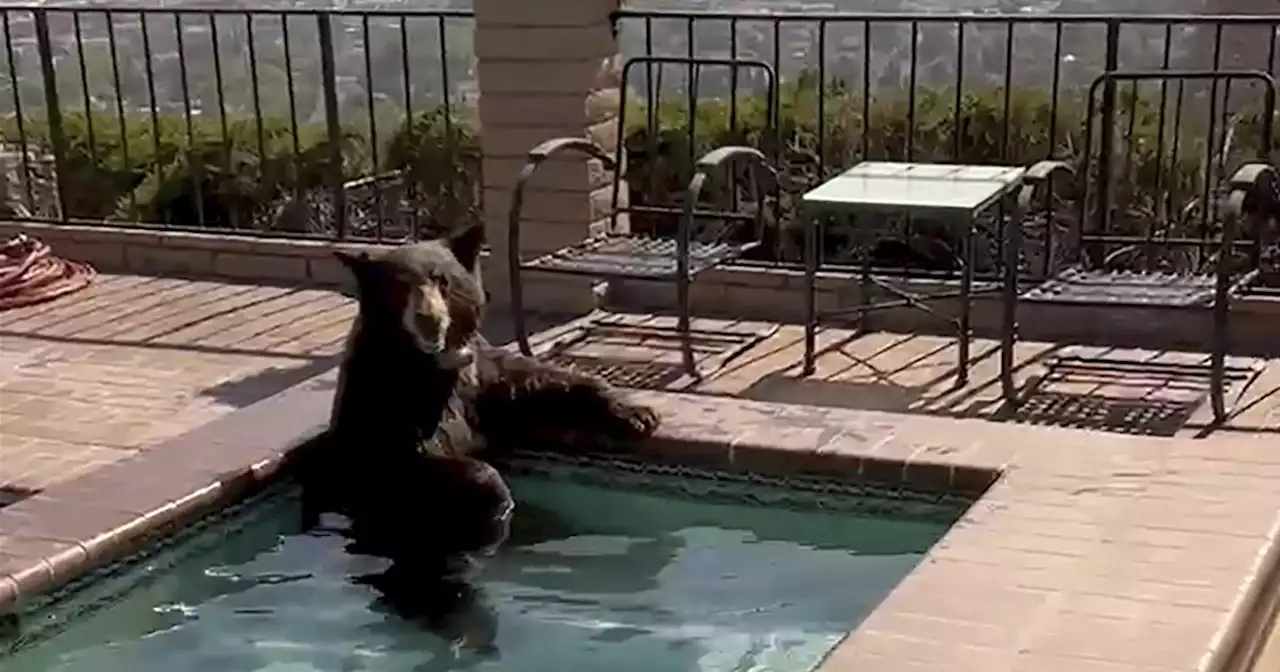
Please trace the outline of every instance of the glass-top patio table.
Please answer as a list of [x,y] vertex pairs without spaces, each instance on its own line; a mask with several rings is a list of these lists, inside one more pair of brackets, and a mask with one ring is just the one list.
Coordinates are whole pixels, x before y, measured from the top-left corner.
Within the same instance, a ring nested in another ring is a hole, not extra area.
[[[806,309],[804,375],[811,375],[815,371],[816,337],[820,316],[816,299],[816,281],[819,264],[818,242],[823,219],[871,213],[942,216],[963,227],[959,236],[960,288],[956,293],[928,295],[909,291],[864,266],[862,298],[859,307],[833,310],[828,312],[862,316],[871,311],[902,307],[915,308],[945,320],[954,327],[959,338],[956,386],[964,385],[968,380],[974,256],[974,223],[977,217],[1000,203],[1005,196],[1020,186],[1026,168],[1004,166],[909,163],[864,161],[807,192],[802,198],[801,215],[805,224],[805,291]],[[958,298],[960,305],[957,317],[946,317],[933,310],[924,302],[943,298]],[[897,298],[871,303],[866,293],[869,283]]]

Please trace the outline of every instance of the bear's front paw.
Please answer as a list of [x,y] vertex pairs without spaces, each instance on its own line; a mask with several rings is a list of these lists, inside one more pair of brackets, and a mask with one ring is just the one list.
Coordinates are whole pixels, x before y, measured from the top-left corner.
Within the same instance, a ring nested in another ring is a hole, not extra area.
[[619,415],[626,424],[630,438],[646,438],[652,435],[660,425],[660,416],[654,409],[648,406],[636,405],[622,405]]

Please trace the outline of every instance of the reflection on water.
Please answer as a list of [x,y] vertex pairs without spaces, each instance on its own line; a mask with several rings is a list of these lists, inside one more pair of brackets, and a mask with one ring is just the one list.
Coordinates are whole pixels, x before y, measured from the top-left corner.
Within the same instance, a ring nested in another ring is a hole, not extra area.
[[[808,670],[905,575],[948,526],[934,520],[898,520],[705,502],[524,477],[512,479],[519,505],[511,538],[473,586],[441,586],[407,572],[387,574],[385,561],[346,553],[344,536],[326,528],[300,535],[295,497],[254,506],[236,526],[216,527],[148,562],[146,567],[97,586],[94,596],[80,596],[40,618],[67,624],[61,633],[1,663],[5,672],[226,672],[293,672],[477,670],[607,670],[658,672],[768,670],[782,672]],[[84,617],[68,617],[92,598],[103,608]]]

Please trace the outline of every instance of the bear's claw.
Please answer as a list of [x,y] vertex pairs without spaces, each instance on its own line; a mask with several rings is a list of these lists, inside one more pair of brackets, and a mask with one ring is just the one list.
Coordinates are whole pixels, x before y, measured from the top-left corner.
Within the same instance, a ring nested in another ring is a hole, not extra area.
[[627,425],[633,438],[646,438],[652,435],[660,425],[660,416],[652,407],[640,405],[626,406],[620,410],[620,416]]

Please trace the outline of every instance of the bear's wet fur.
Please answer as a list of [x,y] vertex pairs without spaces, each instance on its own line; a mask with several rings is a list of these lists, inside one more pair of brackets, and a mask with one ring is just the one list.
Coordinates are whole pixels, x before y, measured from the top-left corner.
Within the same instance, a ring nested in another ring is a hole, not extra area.
[[[355,277],[359,312],[352,326],[343,359],[328,433],[308,479],[310,510],[336,510],[350,518],[353,548],[423,568],[424,573],[442,571],[502,542],[513,501],[497,470],[471,457],[477,437],[466,430],[463,378],[468,378],[470,343],[484,307],[484,293],[473,273],[483,239],[473,231],[449,240],[398,248],[382,253],[336,253]],[[414,324],[422,307],[449,312],[430,324]],[[421,450],[425,443],[448,445],[448,453]]]
[[475,226],[446,239],[407,244],[383,252],[335,253],[355,277],[359,307],[341,363],[329,431],[306,475],[309,515],[334,510],[350,518],[353,548],[392,559],[412,571],[458,575],[474,565],[474,559],[492,552],[507,536],[514,503],[501,475],[481,458],[519,448],[602,450],[641,439],[655,431],[659,419],[651,409],[627,402],[620,392],[599,379],[491,346],[480,334],[487,297],[478,269],[484,230]]
[[613,387],[597,377],[580,373],[502,349],[486,346],[477,351],[474,367],[477,384],[470,402],[476,429],[483,438],[486,454],[497,454],[514,449],[537,450],[607,452],[651,436],[658,425],[658,417],[651,408],[629,402]]

